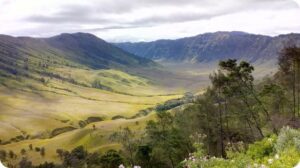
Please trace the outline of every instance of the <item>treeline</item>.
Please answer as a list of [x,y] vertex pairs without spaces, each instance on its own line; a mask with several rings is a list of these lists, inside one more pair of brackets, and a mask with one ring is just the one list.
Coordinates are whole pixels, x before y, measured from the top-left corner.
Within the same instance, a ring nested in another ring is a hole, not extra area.
[[[56,152],[62,163],[60,164],[56,164],[52,162],[45,162],[39,165],[33,165],[30,160],[35,158],[28,158],[26,154],[27,150],[23,149],[20,151],[21,157],[20,162],[17,164],[8,161],[6,165],[10,168],[68,168],[66,167],[75,168],[85,168],[83,167],[92,168],[116,168],[123,163],[124,163],[124,159],[120,156],[118,152],[114,150],[110,150],[102,155],[96,152],[92,153],[88,153],[83,146],[79,146],[71,151],[61,149],[57,149]],[[0,152],[0,159],[4,162],[8,160],[17,159],[18,155],[11,151],[7,152],[2,150]],[[43,158],[45,154],[45,148],[37,148],[39,147],[33,148],[29,146],[30,150],[35,151],[40,153]]]

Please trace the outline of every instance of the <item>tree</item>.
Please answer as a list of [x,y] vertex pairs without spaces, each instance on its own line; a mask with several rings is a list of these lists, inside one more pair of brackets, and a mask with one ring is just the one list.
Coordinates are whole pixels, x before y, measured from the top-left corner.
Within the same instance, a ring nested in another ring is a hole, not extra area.
[[127,126],[126,128],[122,129],[122,130],[111,135],[110,138],[111,140],[116,141],[122,144],[122,145],[125,150],[125,151],[128,155],[129,161],[132,167],[133,166],[135,165],[134,160],[134,155],[137,145],[137,140],[133,137],[135,137],[135,133],[131,131]]
[[152,154],[154,158],[159,159],[170,167],[174,168],[181,160],[183,160],[184,156],[187,155],[188,151],[186,148],[185,139],[181,134],[181,132],[175,127],[174,116],[173,117],[170,113],[163,111],[157,113],[157,121],[150,121],[147,123],[146,130],[146,138],[148,142],[148,143],[152,148]]
[[215,101],[216,101],[218,105],[218,109],[219,127],[219,131],[221,151],[222,157],[225,158],[226,156],[224,143],[224,139],[223,118],[223,114],[224,112],[223,107],[224,105],[222,104],[226,104],[226,98],[224,92],[225,94],[226,85],[225,85],[228,80],[228,79],[219,69],[218,73],[214,73],[213,75],[210,75],[210,79],[212,84],[212,88],[215,92],[214,93]]
[[31,144],[29,144],[29,148],[32,152],[33,148],[33,145]]
[[41,150],[41,148],[39,147],[35,147],[35,151],[38,152],[42,151]]
[[41,148],[40,149],[40,154],[43,158],[45,155],[45,148],[43,147]]
[[0,160],[5,161],[7,156],[7,152],[4,150],[0,150]]
[[119,155],[117,151],[113,150],[111,150],[107,151],[103,156],[102,155],[100,159],[101,163],[101,166],[104,168],[115,168],[119,166],[121,163],[122,165],[123,160],[120,155]]
[[91,153],[87,155],[86,162],[88,167],[96,167],[100,165],[101,163],[101,161],[100,154],[95,152],[93,153]]
[[56,149],[56,152],[61,160],[63,159],[63,153],[64,153],[63,149]]
[[10,149],[9,154],[9,158],[14,159],[16,158],[16,154],[12,151]]
[[137,159],[138,166],[139,164],[142,167],[146,167],[144,168],[150,167],[152,166],[150,162],[151,161],[151,157],[152,149],[149,145],[142,145],[138,146],[135,158]]
[[277,75],[279,78],[279,80],[282,85],[283,86],[289,90],[292,90],[293,100],[292,99],[293,105],[293,117],[295,118],[297,113],[298,117],[299,117],[300,105],[300,48],[296,47],[295,45],[291,45],[291,46],[286,47],[282,50],[278,59],[279,71]]
[[26,154],[26,150],[25,149],[21,149],[20,153],[22,154],[20,155],[25,155]]
[[[254,78],[252,75],[253,70],[254,72],[254,67],[252,66],[247,62],[242,61],[238,64],[237,65],[237,60],[231,59],[229,59],[225,61],[220,61],[219,66],[222,71],[226,74],[227,80],[227,84],[228,86],[226,90],[226,93],[232,96],[234,96],[242,101],[247,109],[261,137],[264,137],[259,119],[258,111],[253,109],[256,106],[262,110],[264,114],[267,121],[271,121],[269,113],[260,99],[259,99],[257,94],[254,88],[254,83],[253,85]],[[276,132],[276,130],[272,131]],[[254,102],[256,103],[251,103]]]
[[84,148],[83,146],[79,146],[75,148],[70,152],[66,151],[65,151],[63,155],[64,160],[63,161],[63,166],[67,167],[71,167],[78,168],[84,167],[85,163],[85,160],[87,156],[87,152]]
[[27,160],[26,156],[25,158],[24,156],[21,161],[19,163],[19,167],[22,168],[32,168],[33,166],[32,167],[32,162]]
[[45,162],[41,164],[36,167],[37,168],[55,168],[56,167],[54,163],[50,162]]

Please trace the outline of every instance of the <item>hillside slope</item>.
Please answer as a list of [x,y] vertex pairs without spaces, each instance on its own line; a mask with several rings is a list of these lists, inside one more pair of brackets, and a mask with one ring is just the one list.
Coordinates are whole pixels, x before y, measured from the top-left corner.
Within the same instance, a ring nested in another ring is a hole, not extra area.
[[253,62],[261,61],[262,62],[276,59],[279,51],[283,48],[285,44],[291,41],[294,41],[300,45],[300,34],[290,34],[273,37],[260,35],[250,34],[242,32],[217,32],[215,33],[209,33],[201,34],[196,36],[174,40],[161,40],[150,42],[128,43],[116,43],[117,46],[127,51],[140,56],[157,60],[164,60],[168,61],[196,63],[218,61],[216,60],[231,58],[241,59]]
[[41,71],[40,69],[50,69],[54,67],[65,66],[77,66],[98,69],[108,68],[123,69],[133,67],[146,67],[155,66],[155,63],[148,59],[141,58],[120,49],[90,34],[80,33],[73,34],[63,34],[54,37],[41,39],[25,37],[14,37],[2,35],[0,37],[0,68],[1,70],[11,74],[25,74]]
[[[110,143],[103,136],[107,137],[120,126],[126,126],[128,122],[135,126],[135,122],[140,121],[139,117],[135,119],[111,120],[115,118],[132,118],[144,110],[151,112],[153,107],[168,100],[181,97],[183,93],[174,93],[163,87],[155,84],[152,80],[135,74],[140,71],[146,71],[150,69],[159,69],[159,65],[146,58],[141,58],[120,49],[90,34],[78,33],[74,34],[64,34],[49,38],[14,37],[1,35],[0,39],[0,149],[11,150],[19,156],[12,161],[17,164],[21,160],[20,150],[30,142],[35,146],[40,145],[47,147],[46,157],[41,157],[37,152],[32,156],[34,164],[38,164],[50,158],[60,161],[55,152],[56,148],[72,148],[78,144],[87,146],[88,150],[101,149]],[[87,140],[91,135],[86,133],[92,129],[92,124],[99,125],[99,134],[93,136],[98,140],[97,143]],[[63,137],[62,144],[58,143],[56,137]],[[107,131],[101,127],[113,128]],[[65,145],[67,141],[71,146]],[[57,145],[53,149],[53,144]]]

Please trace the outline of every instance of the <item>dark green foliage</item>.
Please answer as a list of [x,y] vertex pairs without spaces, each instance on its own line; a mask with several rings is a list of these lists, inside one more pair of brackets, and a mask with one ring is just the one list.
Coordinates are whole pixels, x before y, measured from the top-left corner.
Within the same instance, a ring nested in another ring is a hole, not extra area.
[[99,122],[105,120],[101,117],[88,117],[86,120],[82,121],[82,120],[78,122],[78,123],[81,128],[83,128],[87,125],[94,122]]
[[158,119],[157,117],[157,122],[151,121],[147,124],[146,131],[146,137],[148,140],[149,145],[152,147],[152,155],[154,155],[153,160],[164,163],[170,167],[175,167],[184,157],[188,155],[188,148],[187,150],[188,143],[186,139],[187,137],[182,136],[181,132],[175,127],[174,122],[174,118],[170,113],[166,112],[162,111],[164,112],[159,112],[157,113]]
[[63,149],[56,149],[56,152],[60,159],[63,159],[63,155],[64,153]]
[[20,155],[25,155],[26,154],[26,150],[25,149],[21,149],[20,153],[22,154]]
[[19,163],[19,167],[22,168],[32,168],[32,162],[27,160],[26,156],[25,158],[24,156],[21,161]]
[[33,148],[33,145],[31,144],[29,144],[29,148],[32,152]]
[[115,168],[119,166],[119,165],[123,163],[123,159],[121,157],[118,153],[118,152],[114,150],[111,150],[107,151],[103,156],[102,155],[100,159],[101,163],[101,166],[104,168]]
[[180,99],[176,99],[178,100],[170,100],[166,102],[163,104],[157,106],[156,109],[156,110],[160,112],[163,111],[169,110],[178,106],[182,105],[184,102]]
[[97,79],[95,80],[94,80],[92,84],[91,84],[93,88],[96,88],[109,91],[113,91],[113,89],[108,86],[101,84],[101,81]]
[[160,104],[156,106],[155,110],[159,112],[164,111],[166,111],[174,108],[184,104],[193,102],[194,96],[192,93],[186,93],[184,96],[184,97],[178,99],[174,99],[166,101],[164,104]]
[[41,148],[39,147],[35,147],[35,151],[38,152],[40,152]]
[[63,166],[68,167],[68,166],[76,168],[80,168],[84,166],[82,165],[85,165],[85,160],[87,156],[87,153],[83,146],[79,146],[71,151],[72,152],[65,151],[63,155],[64,155]]
[[137,165],[141,165],[139,166],[144,167],[146,168],[151,166],[151,160],[152,148],[148,145],[140,145],[142,146],[138,146],[137,149],[136,155],[135,157],[137,161]]
[[17,156],[14,152],[10,150],[8,154],[10,159],[14,159],[18,157]]
[[51,133],[51,137],[53,137],[63,133],[71,131],[75,129],[77,129],[71,126],[65,126],[67,127],[58,128],[54,129]]
[[56,167],[54,163],[50,162],[47,162],[43,163],[35,167],[36,168],[55,168]]
[[7,152],[4,150],[0,150],[0,160],[5,161],[7,157]]
[[110,119],[114,120],[121,119],[125,119],[125,117],[121,115],[118,115],[114,116]]
[[137,144],[139,143],[135,136],[137,135],[127,127],[115,133],[110,136],[110,138],[113,142],[114,141],[121,143],[124,149],[125,155],[128,157],[126,157],[129,161],[131,165],[131,166],[135,165],[134,156],[135,150],[136,152]]
[[44,147],[43,146],[40,150],[40,154],[43,158],[45,156],[46,152]]
[[99,154],[94,152],[95,153],[89,153],[86,159],[86,163],[89,168],[91,168],[95,167],[95,168],[100,166],[101,164],[101,159]]

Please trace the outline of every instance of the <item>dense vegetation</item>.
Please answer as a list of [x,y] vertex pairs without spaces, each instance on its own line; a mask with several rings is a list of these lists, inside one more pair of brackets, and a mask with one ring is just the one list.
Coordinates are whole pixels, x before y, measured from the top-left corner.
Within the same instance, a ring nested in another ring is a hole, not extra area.
[[[294,167],[300,160],[300,131],[296,129],[300,127],[300,48],[293,46],[283,49],[279,59],[279,70],[274,76],[270,76],[256,82],[252,74],[254,67],[247,62],[232,59],[220,61],[218,70],[210,75],[211,85],[204,94],[195,97],[189,94],[181,99],[169,101],[156,107],[157,115],[156,119],[148,122],[144,132],[137,132],[128,128],[121,128],[110,136],[110,141],[122,144],[121,150],[109,150],[104,153],[95,152],[90,154],[82,145],[70,151],[62,149],[57,149],[57,155],[61,160],[61,164],[46,163],[36,166],[40,168],[45,167],[100,167],[109,168],[126,166],[131,167],[135,165],[152,168],[157,167],[189,167],[193,168],[202,167]],[[20,167],[29,168],[34,166],[26,156],[26,150],[35,150],[43,156],[47,154],[47,150],[43,148],[34,148],[30,145],[28,149],[22,149],[20,152],[23,158],[20,163]],[[2,160],[15,159],[16,153],[1,150],[0,155]],[[124,117],[116,115],[115,119]],[[142,111],[145,116],[147,112]]]

